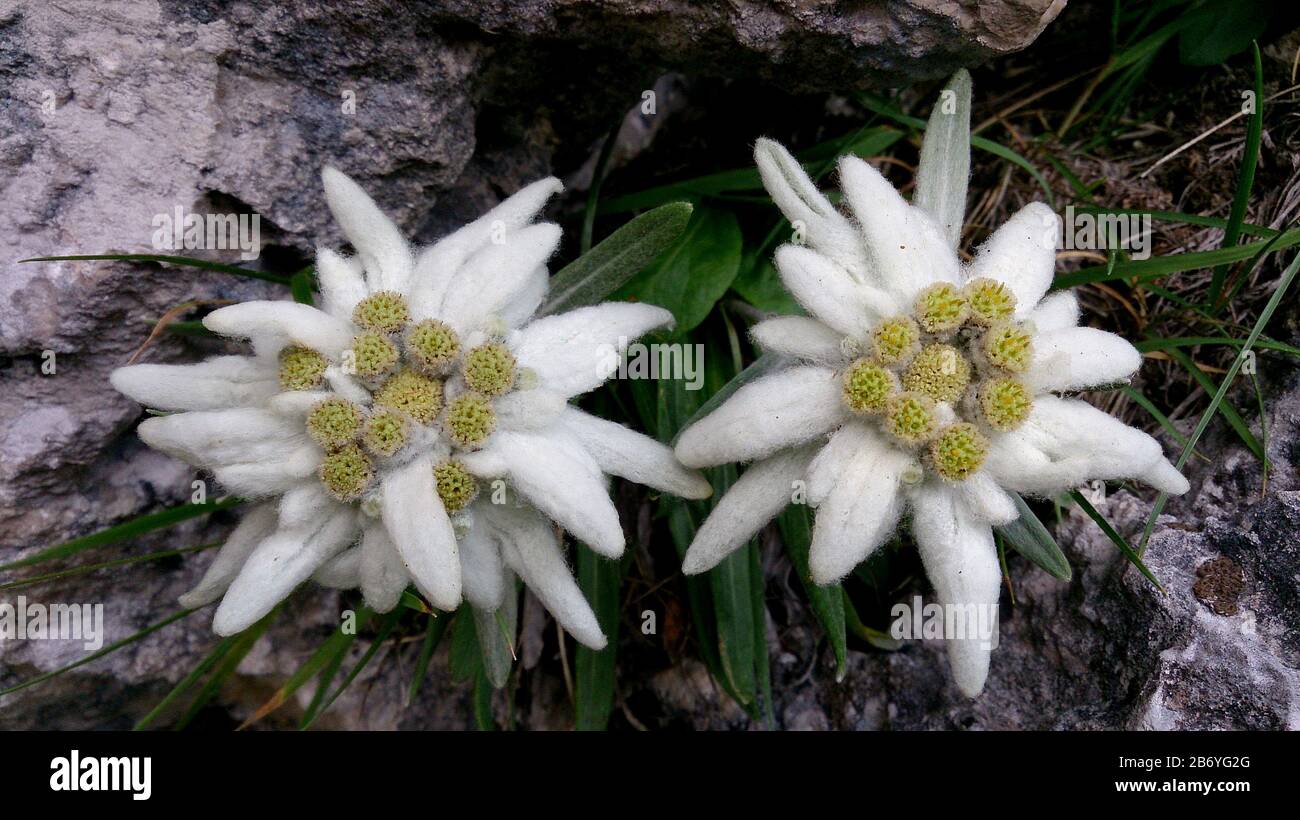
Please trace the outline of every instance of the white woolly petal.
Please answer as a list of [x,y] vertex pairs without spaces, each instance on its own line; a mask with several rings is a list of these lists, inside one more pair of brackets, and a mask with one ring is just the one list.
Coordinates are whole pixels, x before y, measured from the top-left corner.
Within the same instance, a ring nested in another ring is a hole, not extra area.
[[776,266],[783,282],[797,301],[817,319],[844,336],[862,338],[867,327],[882,318],[898,312],[897,302],[879,289],[854,281],[846,270],[830,258],[809,248],[793,245],[779,247],[775,255]]
[[1159,491],[1172,495],[1182,495],[1190,489],[1190,485],[1188,481],[1168,459],[1161,458],[1152,463],[1138,478],[1145,483]]
[[498,537],[505,563],[520,576],[534,595],[567,632],[581,643],[595,650],[603,649],[607,642],[596,617],[570,572],[553,528],[533,510],[504,505],[493,508],[489,519]]
[[[989,525],[970,516],[947,487],[932,485],[919,488],[912,496],[913,514],[912,529],[923,565],[940,605],[965,607],[966,634],[948,639],[948,652],[954,679],[959,689],[968,697],[975,697],[982,691],[988,673],[996,609],[1000,597],[1001,575],[994,539]],[[988,640],[981,639],[981,622],[988,632]]]
[[973,516],[994,526],[1004,525],[1016,519],[1020,513],[1014,501],[984,469],[962,481],[950,486]]
[[315,582],[327,588],[344,590],[353,589],[360,585],[360,572],[361,548],[357,546],[346,549],[323,563],[310,578]]
[[229,491],[247,498],[256,498],[283,493],[298,485],[310,476],[315,481],[314,474],[321,461],[321,450],[313,445],[304,445],[295,449],[283,459],[231,464],[212,468],[213,475],[219,484]]
[[763,377],[743,386],[717,409],[685,430],[680,436],[675,449],[679,460],[688,467],[703,467],[736,461],[749,461],[764,457],[780,449],[808,442],[826,433],[844,421],[846,417],[841,398],[841,380],[835,372],[825,368],[810,366],[797,366]]
[[499,430],[495,435],[497,449],[506,463],[511,486],[535,507],[596,552],[607,557],[620,557],[624,547],[624,534],[598,465],[572,435],[555,431],[545,434]]
[[611,302],[577,309],[534,321],[520,330],[512,347],[520,366],[535,370],[542,386],[568,398],[594,389],[615,373],[619,359],[629,343],[652,329],[672,324],[672,314],[661,308],[646,304]]
[[397,548],[389,536],[386,526],[377,523],[366,527],[363,532],[359,563],[359,585],[368,606],[380,613],[391,611],[397,604],[410,579]]
[[1073,291],[1065,290],[1045,296],[1030,313],[1029,317],[1036,329],[1040,333],[1075,327],[1079,324],[1080,310],[1077,298]]
[[1010,288],[1017,300],[1016,318],[1021,319],[1028,317],[1050,286],[1054,275],[1056,246],[1060,237],[1060,219],[1045,203],[1035,202],[1024,207],[994,232],[980,248],[967,269],[967,278],[989,277],[1002,282]]
[[493,437],[486,446],[481,449],[457,454],[457,458],[473,476],[484,479],[493,479],[505,476],[508,470],[509,466],[500,449],[495,446],[495,437]]
[[1146,433],[1131,427],[1083,401],[1039,395],[1026,422],[1018,430],[995,437],[991,444],[986,468],[1002,487],[1018,492],[1039,495],[1054,495],[1092,480],[1134,479],[1159,482],[1161,489],[1186,490],[1186,482],[1172,482],[1167,470],[1160,465],[1165,460],[1160,444]]
[[501,606],[505,592],[503,581],[503,566],[499,547],[486,522],[476,521],[475,525],[460,539],[459,544],[465,599],[476,608],[492,611]]
[[221,410],[192,411],[148,418],[139,423],[137,431],[141,439],[150,446],[188,463],[200,466],[222,465],[286,457],[307,442],[301,427],[277,414],[257,408],[245,407]]
[[1088,327],[1071,327],[1038,334],[1034,337],[1032,361],[1025,380],[1034,392],[1078,390],[1125,382],[1137,371],[1141,364],[1141,355],[1131,344],[1116,334]]
[[110,373],[110,383],[120,392],[148,407],[165,411],[208,410],[258,404],[278,390],[278,373],[266,361],[247,356],[221,356],[198,364],[182,365],[141,364],[119,368]]
[[362,263],[370,291],[390,290],[404,293],[408,290],[413,262],[411,250],[398,227],[355,182],[334,168],[326,167],[321,174],[327,204],[343,232],[357,251]]
[[431,459],[426,455],[421,455],[403,466],[389,472],[382,481],[382,518],[389,535],[404,563],[406,570],[418,589],[435,608],[450,612],[460,604],[462,587],[460,566],[456,541],[450,520],[436,492]]
[[267,402],[267,408],[277,414],[288,418],[300,420],[311,412],[319,402],[334,396],[333,392],[322,390],[296,390],[280,392],[271,397]]
[[328,248],[318,248],[316,259],[316,278],[322,298],[322,306],[325,311],[340,319],[350,318],[356,305],[369,294],[360,261],[354,258],[347,258]]
[[367,405],[371,404],[371,393],[360,383],[357,378],[344,372],[339,365],[331,365],[326,368],[324,373],[325,381],[333,391],[343,398],[358,404]]
[[248,511],[227,538],[198,584],[179,598],[180,605],[186,609],[198,608],[219,599],[225,592],[257,545],[274,531],[277,521],[275,507],[270,504],[260,504]]
[[682,564],[683,572],[689,575],[701,573],[711,569],[748,541],[766,524],[792,502],[796,482],[802,479],[815,451],[816,447],[803,447],[788,450],[751,465],[722,497],[696,533]]
[[215,614],[213,628],[218,635],[227,636],[243,631],[267,614],[300,583],[306,580],[327,560],[351,544],[357,535],[356,514],[349,509],[324,520],[290,530],[281,529],[263,540],[255,549],[229,588]]
[[539,265],[525,280],[520,290],[497,312],[508,328],[516,329],[531,319],[545,299],[549,291],[550,277],[546,265]]
[[442,239],[421,253],[415,263],[410,299],[412,315],[417,320],[436,316],[448,286],[459,273],[462,266],[472,254],[495,240],[500,241],[516,230],[533,221],[551,196],[564,190],[558,179],[552,177],[537,181],[522,189],[479,218]]
[[820,585],[833,583],[846,575],[894,533],[902,508],[899,487],[904,469],[913,462],[910,455],[888,446],[867,446],[859,449],[846,461],[833,486],[817,510],[809,556],[810,573],[814,582]]
[[809,466],[806,481],[806,492],[808,503],[815,508],[819,506],[835,486],[840,476],[860,451],[875,451],[890,446],[866,424],[850,421],[834,432],[826,445],[822,447]]
[[684,468],[677,460],[671,448],[620,424],[598,418],[573,407],[567,407],[562,416],[563,424],[579,439],[586,450],[604,472],[685,498],[702,499],[712,494],[712,486],[698,472]]
[[814,319],[798,316],[780,316],[758,322],[750,328],[750,336],[763,351],[833,367],[844,362],[845,356],[843,345],[845,335]]
[[554,422],[568,405],[565,397],[540,387],[528,390],[514,390],[497,399],[493,403],[499,429],[524,430],[533,430],[545,428]]
[[909,306],[919,291],[938,281],[959,283],[960,269],[958,260],[943,231],[927,213],[908,204],[888,180],[866,161],[854,156],[845,156],[840,161],[839,168],[841,185],[846,199],[861,227],[876,284],[891,293],[905,305]]
[[758,139],[755,149],[755,160],[765,187],[777,206],[793,225],[800,226],[812,247],[845,266],[860,282],[867,273],[867,256],[860,237],[852,224],[823,196],[795,158],[781,145],[770,139]]
[[312,306],[286,301],[249,301],[220,308],[208,314],[203,321],[206,328],[222,335],[243,338],[272,337],[289,341],[315,350],[330,358],[336,358],[351,345],[354,333],[351,323],[334,317]]
[[530,282],[536,278],[536,273],[558,246],[561,234],[559,226],[552,223],[544,223],[525,227],[513,233],[501,244],[489,244],[468,259],[457,276],[449,283],[438,315],[462,335],[479,328],[488,316],[497,315],[511,303],[512,299],[530,288]]
[[316,522],[344,507],[332,498],[319,482],[306,482],[288,491],[282,496],[279,506],[279,528],[290,529]]

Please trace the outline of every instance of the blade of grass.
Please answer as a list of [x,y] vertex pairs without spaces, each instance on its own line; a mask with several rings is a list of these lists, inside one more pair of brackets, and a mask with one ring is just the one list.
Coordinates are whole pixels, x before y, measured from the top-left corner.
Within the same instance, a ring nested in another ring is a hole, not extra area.
[[37,257],[19,260],[19,263],[64,261],[110,261],[149,262],[195,268],[241,276],[286,285],[290,285],[290,277],[236,266],[179,256],[144,254],[95,254],[91,255],[70,255]]
[[580,254],[588,253],[592,245],[595,219],[597,214],[600,192],[612,153],[622,126],[621,119],[611,130],[603,142],[594,168],[585,208],[580,239]]
[[431,615],[414,669],[413,676],[406,695],[406,705],[414,702],[422,687],[432,657],[445,634],[450,618]]
[[1139,391],[1128,385],[1124,385],[1119,390],[1144,409],[1182,446],[1186,446],[1188,439],[1177,430],[1170,419]]
[[191,689],[206,672],[226,655],[234,645],[238,635],[225,638],[207,655],[148,713],[133,726],[133,731],[141,731],[147,728],[176,700]]
[[[1300,269],[1300,254],[1298,254],[1284,271],[1272,295],[1253,326],[1250,334],[1214,394],[1209,404],[1199,420],[1175,465],[1180,470],[1184,467],[1194,447],[1209,424],[1234,381],[1244,362],[1267,324],[1277,309]],[[1144,553],[1157,520],[1167,501],[1168,495],[1162,492],[1158,495],[1143,532],[1142,540],[1139,546],[1139,555]]]
[[383,616],[375,636],[360,659],[353,665],[343,680],[318,710],[307,712],[300,723],[300,730],[308,730],[350,686],[384,646],[403,614],[401,608],[395,608]]
[[1212,268],[1217,265],[1247,259],[1268,248],[1279,250],[1300,244],[1300,229],[1293,228],[1269,239],[1215,250],[1184,253],[1120,262],[1111,268],[1105,265],[1092,266],[1057,276],[1052,285],[1053,289],[1059,290],[1091,283],[1130,278],[1140,282],[1189,271]]
[[356,628],[349,632],[344,632],[342,623],[294,673],[282,686],[238,728],[243,729],[256,723],[278,709],[299,689],[329,665],[335,657],[343,655],[356,639],[358,630],[371,619],[374,613],[370,608],[362,606],[356,613],[354,623]]
[[1,572],[52,560],[65,558],[81,552],[119,542],[148,532],[173,526],[184,521],[244,503],[242,498],[228,497],[198,504],[186,504],[141,516],[103,530],[43,549],[28,557],[0,565]]
[[[1224,399],[1219,406],[1219,411],[1232,429],[1257,458],[1263,459],[1264,455],[1263,449],[1236,408]],[[1170,349],[1167,354],[1185,368],[1197,383],[1210,395],[1215,391],[1216,386],[1211,378],[1184,352],[1178,349]]]
[[1165,590],[1160,582],[1145,564],[1140,556],[1114,528],[1104,516],[1092,506],[1084,496],[1076,490],[1071,490],[1069,495],[1099,527],[1108,538],[1112,541],[1125,557],[1131,563],[1158,589],[1164,594]]
[[[1248,204],[1251,196],[1261,141],[1264,103],[1262,57],[1257,43],[1252,43],[1254,62],[1254,111],[1248,123],[1239,178],[1221,247],[1228,248],[1237,245]],[[1228,272],[1227,264],[1214,268],[1207,298],[1207,306],[1217,309]]]
[[186,728],[217,695],[227,679],[235,673],[244,659],[275,618],[281,608],[277,608],[248,629],[234,636],[232,645],[212,674],[188,706],[186,711],[172,727],[174,731],[180,731]]
[[181,549],[161,551],[116,560],[84,565],[0,584],[0,591],[25,587],[52,580],[88,574],[98,570],[124,566],[204,551],[219,546],[219,543],[209,543]]
[[129,636],[78,660],[52,671],[42,674],[9,688],[0,691],[0,697],[10,694],[47,681],[106,656],[139,641],[198,610],[181,610]]

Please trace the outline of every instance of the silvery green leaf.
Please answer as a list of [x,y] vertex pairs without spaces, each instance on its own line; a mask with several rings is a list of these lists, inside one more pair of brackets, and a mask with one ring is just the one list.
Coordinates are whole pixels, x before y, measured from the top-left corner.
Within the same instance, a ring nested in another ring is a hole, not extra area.
[[995,529],[1015,550],[1057,578],[1066,581],[1070,580],[1072,573],[1070,565],[1051,534],[1019,495],[1015,493],[1010,493],[1019,513],[1016,520]]
[[954,74],[941,93],[929,119],[922,144],[916,176],[914,203],[933,216],[943,229],[951,245],[955,248],[960,239],[964,216],[970,166],[971,76],[963,69]]
[[657,256],[674,243],[689,221],[693,208],[689,203],[679,202],[661,206],[639,216],[619,228],[585,254],[572,262],[553,276],[550,285],[550,296],[538,313],[542,316],[570,310],[602,301],[650,263]]

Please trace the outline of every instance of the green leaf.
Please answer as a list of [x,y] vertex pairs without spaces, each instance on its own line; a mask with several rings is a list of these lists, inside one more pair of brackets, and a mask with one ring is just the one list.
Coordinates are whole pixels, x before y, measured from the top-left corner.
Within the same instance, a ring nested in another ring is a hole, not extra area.
[[758,548],[751,542],[722,560],[708,575],[714,606],[714,618],[716,623],[720,661],[729,687],[736,692],[741,704],[751,708],[756,703],[757,683],[755,664],[755,626],[752,605],[751,553]]
[[693,209],[689,203],[670,203],[638,216],[619,228],[590,250],[555,274],[550,282],[550,296],[538,313],[543,316],[597,303],[603,300],[651,262],[674,242],[688,223]]
[[312,305],[314,301],[313,289],[314,285],[314,278],[312,274],[312,268],[307,268],[292,275],[289,284],[294,301],[303,304]]
[[685,230],[674,245],[615,292],[611,299],[637,301],[660,306],[673,313],[675,320],[673,335],[680,336],[695,328],[708,314],[735,279],[741,265],[742,235],[736,218],[732,211],[703,207],[695,210]]
[[811,609],[825,631],[836,660],[836,681],[843,681],[847,670],[847,643],[842,591],[840,583],[820,587],[812,581],[809,563],[809,550],[811,539],[811,514],[806,504],[790,505],[778,518],[778,522],[787,554],[794,567],[809,601]]
[[[705,197],[724,197],[729,194],[764,190],[757,168],[750,166],[697,177],[613,198],[602,204],[602,212],[615,213],[644,209],[679,200],[696,202]],[[893,128],[877,126],[860,129],[848,135],[829,140],[798,154],[800,160],[810,174],[816,177],[812,165],[833,161],[841,155],[851,154],[866,158],[880,154],[900,139],[904,134]]]
[[94,254],[38,257],[19,260],[20,263],[62,261],[113,261],[148,262],[196,268],[235,275],[285,285],[290,284],[290,277],[236,266],[179,256],[143,254]]
[[802,315],[805,311],[790,294],[782,282],[770,257],[765,256],[762,260],[754,260],[752,264],[743,264],[740,272],[732,283],[732,289],[758,310],[778,315]]
[[472,679],[481,670],[482,658],[472,617],[464,617],[466,608],[462,606],[457,612],[455,620],[451,626],[452,634],[449,663],[452,680],[457,683],[463,683]]
[[1019,513],[1017,519],[1005,525],[995,528],[1016,551],[1058,579],[1065,581],[1071,580],[1072,571],[1068,561],[1051,534],[1019,494],[1010,493]]
[[181,610],[150,626],[78,660],[52,671],[42,674],[11,687],[0,691],[0,697],[16,692],[59,676],[71,670],[90,663],[138,641],[159,630],[191,614],[198,610]]
[[1193,66],[1210,66],[1220,64],[1249,47],[1253,41],[1263,34],[1274,11],[1274,0],[1208,0],[1189,14],[1190,20],[1179,38],[1179,57],[1183,64]]
[[492,731],[497,728],[492,712],[492,705],[493,687],[482,669],[475,676],[473,695],[474,718],[477,728],[481,731]]
[[503,688],[508,681],[513,663],[516,657],[515,647],[517,632],[517,591],[512,582],[504,597],[502,607],[494,612],[485,612],[471,606],[476,637],[481,653],[482,669],[493,688]]
[[608,641],[605,649],[596,651],[579,644],[575,659],[575,728],[580,731],[597,731],[605,729],[614,705],[620,604],[620,588],[626,568],[626,562],[601,557],[580,543],[577,547],[577,574],[579,586],[591,606]]
[[244,499],[229,497],[197,504],[187,504],[144,515],[103,530],[43,549],[28,557],[0,565],[0,572],[48,561],[65,558],[82,552],[122,541],[156,530],[173,526],[184,521],[244,503]]
[[1153,584],[1163,593],[1165,590],[1158,579],[1144,563],[1139,555],[1113,527],[1105,517],[1091,505],[1085,497],[1075,489],[1068,494],[1102,530],[1105,535],[1114,543],[1124,556],[1128,560]]

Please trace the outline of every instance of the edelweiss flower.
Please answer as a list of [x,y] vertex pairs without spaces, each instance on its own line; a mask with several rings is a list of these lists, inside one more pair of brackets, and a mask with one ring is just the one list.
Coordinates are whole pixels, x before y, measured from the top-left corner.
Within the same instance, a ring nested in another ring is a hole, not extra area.
[[253,356],[222,356],[193,366],[136,365],[113,372],[114,387],[150,407],[173,413],[142,421],[138,433],[148,444],[210,471],[221,485],[240,496],[263,499],[236,527],[197,587],[180,599],[189,608],[223,598],[214,618],[214,631],[227,636],[249,627],[310,576],[331,587],[360,587],[370,607],[390,611],[410,582],[438,609],[454,610],[464,597],[485,613],[497,610],[518,574],[564,627],[585,644],[599,648],[606,640],[565,563],[556,524],[603,556],[619,557],[625,539],[607,488],[607,473],[689,497],[706,497],[709,484],[677,463],[669,448],[619,425],[589,416],[567,402],[605,381],[607,351],[671,321],[671,313],[651,305],[610,302],[532,321],[548,290],[547,260],[559,243],[556,224],[530,224],[547,199],[562,188],[553,177],[528,186],[477,220],[416,255],[393,224],[353,181],[328,168],[322,176],[328,205],[358,254],[351,259],[321,248],[316,265],[321,308],[284,301],[253,301],[213,310],[203,323],[218,334],[252,340]]
[[[1053,274],[1057,218],[1045,204],[1030,204],[994,233],[968,266],[956,255],[965,191],[965,168],[947,196],[960,198],[945,225],[909,203],[870,164],[850,155],[839,162],[840,184],[854,221],[837,211],[780,145],[761,139],[755,155],[765,186],[791,223],[802,228],[808,245],[789,244],[776,251],[776,265],[786,286],[811,316],[772,318],[754,325],[752,336],[761,347],[794,360],[781,370],[741,387],[727,402],[684,432],[675,448],[681,462],[692,467],[754,461],[703,524],[684,561],[686,573],[703,573],[741,545],[787,505],[800,485],[817,513],[810,554],[811,573],[817,584],[835,583],[891,536],[906,516],[940,604],[997,606],[1001,574],[991,527],[1012,521],[1018,513],[1008,491],[1048,497],[1092,479],[1137,479],[1175,495],[1188,487],[1155,440],[1080,400],[1054,395],[1124,381],[1140,366],[1140,355],[1115,334],[1079,326],[1079,304],[1069,291],[1046,296]],[[972,638],[949,641],[950,663],[959,688],[972,698],[981,691],[988,672],[989,644]]]

